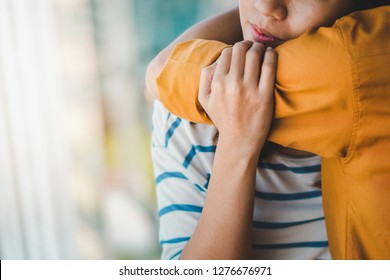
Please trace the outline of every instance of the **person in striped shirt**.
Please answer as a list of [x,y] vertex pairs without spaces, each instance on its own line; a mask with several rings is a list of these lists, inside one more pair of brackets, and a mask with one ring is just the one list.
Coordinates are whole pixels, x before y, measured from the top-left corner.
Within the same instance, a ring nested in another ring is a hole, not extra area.
[[[222,247],[228,246],[227,242],[231,242],[238,246],[245,246],[239,241],[222,240],[231,236],[231,224],[236,224],[235,219],[247,220],[245,226],[238,223],[237,227],[249,227],[250,231],[243,241],[245,245],[251,247],[251,255],[241,255],[240,258],[268,259],[330,259],[321,200],[320,158],[316,156],[293,157],[277,151],[263,155],[250,175],[243,173],[247,177],[254,177],[252,185],[247,184],[245,180],[237,182],[237,186],[224,184],[213,194],[220,203],[219,213],[224,216],[220,218],[212,216],[211,226],[199,236],[204,247],[211,243],[210,248],[203,248],[209,253],[195,256],[190,258],[203,259],[215,258],[220,259],[235,259],[235,252],[224,253],[225,248],[213,249],[214,240],[223,241]],[[154,105],[152,151],[156,180],[160,227],[160,243],[163,249],[162,259],[182,259],[183,250],[194,233],[201,220],[211,188],[215,188],[210,181],[217,147],[217,130],[215,126],[191,123],[168,112],[157,100]],[[241,162],[233,162],[233,170],[221,175],[227,178],[237,177],[234,172],[243,172],[238,168]],[[247,208],[244,217],[234,217],[234,212],[239,212],[242,207]],[[231,192],[232,198],[223,196],[224,191],[230,193],[232,188],[236,192]],[[247,200],[239,201],[241,196],[248,196]]]
[[[310,154],[274,147],[260,157],[260,152],[264,147],[272,116],[273,102],[272,98],[276,57],[271,48],[265,51],[264,44],[274,47],[289,39],[295,38],[311,27],[330,24],[337,18],[351,11],[354,1],[311,1],[309,6],[305,1],[254,1],[244,0],[239,2],[242,26],[249,26],[243,33],[245,39],[256,43],[243,42],[222,53],[222,57],[218,62],[214,78],[218,81],[218,90],[235,94],[231,85],[245,88],[246,97],[239,106],[227,98],[214,101],[203,96],[203,104],[215,126],[191,123],[171,114],[159,102],[155,103],[152,153],[155,171],[160,223],[160,242],[163,248],[162,258],[171,259],[320,259],[330,258],[322,209],[320,185],[320,158]],[[224,17],[210,21],[208,26],[230,26]],[[237,38],[215,38],[229,43]],[[148,86],[149,92],[155,90],[152,81]],[[264,61],[261,69],[260,57]],[[185,35],[178,40],[187,39]]]

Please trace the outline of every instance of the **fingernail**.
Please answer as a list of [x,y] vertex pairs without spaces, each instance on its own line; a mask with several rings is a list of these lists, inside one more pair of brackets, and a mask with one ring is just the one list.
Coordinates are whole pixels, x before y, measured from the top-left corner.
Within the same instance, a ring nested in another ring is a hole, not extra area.
[[272,47],[268,46],[266,50],[267,51],[273,51]]

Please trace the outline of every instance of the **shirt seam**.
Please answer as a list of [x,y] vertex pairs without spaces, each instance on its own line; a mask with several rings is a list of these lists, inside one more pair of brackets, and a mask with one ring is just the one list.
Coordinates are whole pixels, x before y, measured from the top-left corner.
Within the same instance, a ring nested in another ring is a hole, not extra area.
[[[357,86],[359,81],[358,80],[358,76],[356,72],[356,68],[353,64],[354,59],[356,56],[353,51],[351,37],[347,34],[350,34],[350,27],[343,25],[338,25],[345,45],[349,60],[350,73],[351,77],[352,101],[352,108],[353,112],[352,121],[352,129],[349,143],[347,149],[345,157],[341,159],[344,164],[344,166],[350,162],[353,158],[357,140],[357,137],[360,125],[361,119],[361,108],[359,91]],[[347,197],[346,208],[346,217],[345,240],[344,253],[342,257],[346,259],[350,258],[351,254],[349,243],[350,242],[349,238],[350,236],[349,234],[351,223],[349,212],[350,210],[349,200]],[[346,189],[349,193],[351,186],[347,183]]]
[[352,123],[352,129],[350,139],[347,148],[346,154],[343,160],[345,164],[350,161],[353,156],[356,144],[357,136],[360,125],[361,115],[359,90],[357,86],[359,81],[357,75],[355,68],[357,68],[353,66],[353,59],[355,56],[352,49],[352,43],[349,36],[348,37],[349,28],[344,26],[339,26],[346,48],[348,54],[351,80],[352,86],[351,84],[352,94],[352,111],[353,116]]

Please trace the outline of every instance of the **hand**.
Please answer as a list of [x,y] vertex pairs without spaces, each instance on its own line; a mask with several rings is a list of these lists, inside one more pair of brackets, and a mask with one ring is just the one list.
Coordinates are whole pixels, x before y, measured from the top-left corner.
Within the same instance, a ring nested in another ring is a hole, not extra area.
[[209,67],[202,69],[198,100],[206,112],[213,121],[219,132],[219,141],[223,139],[236,147],[247,147],[251,152],[255,151],[259,152],[263,145],[268,134],[273,116],[274,104],[273,92],[274,88],[276,67],[276,53],[270,48],[266,49],[263,44],[244,41],[235,44],[232,48],[225,49],[217,62]]

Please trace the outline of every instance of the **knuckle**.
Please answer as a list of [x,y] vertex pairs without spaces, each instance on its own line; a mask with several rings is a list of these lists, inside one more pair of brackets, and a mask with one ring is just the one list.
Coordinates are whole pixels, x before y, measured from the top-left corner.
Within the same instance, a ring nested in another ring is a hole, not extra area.
[[221,56],[223,56],[230,55],[232,52],[232,47],[227,48],[223,49],[222,54],[221,52]]
[[234,83],[230,86],[229,87],[231,90],[232,95],[238,96],[242,95],[243,92],[245,92],[245,88],[244,85],[243,85],[239,83]]
[[234,51],[235,50],[240,51],[246,51],[252,46],[252,42],[246,41],[242,41],[237,43],[233,46]]
[[258,53],[262,55],[263,55],[265,51],[265,46],[263,44],[259,43],[254,43],[252,47],[251,46],[251,51],[256,52],[254,53]]
[[203,67],[201,70],[201,74],[203,77],[203,75],[207,76],[211,71],[212,70],[212,66],[205,66],[207,67]]
[[251,57],[251,59],[258,59],[262,56],[263,52],[260,49],[252,48],[248,50],[247,55],[249,57]]
[[217,63],[214,63],[210,65],[202,68],[201,71],[201,76],[210,77],[212,78],[216,70],[218,65]]
[[205,102],[206,100],[204,95],[199,94],[198,96],[198,100],[201,105],[204,106],[205,104]]
[[214,79],[211,85],[211,88],[212,92],[220,92],[222,91],[224,87],[222,82],[218,79],[215,80]]

